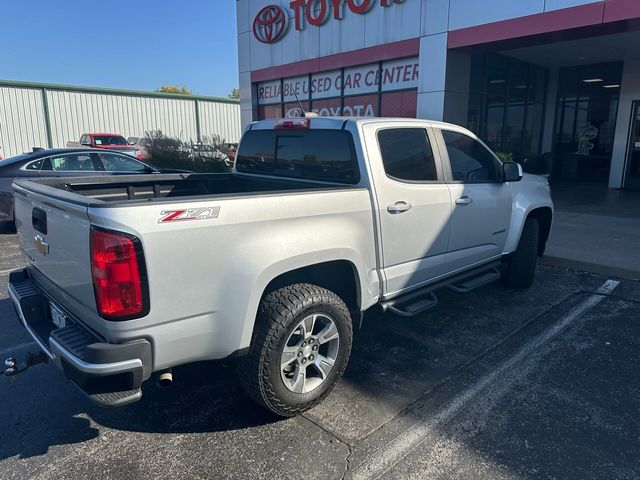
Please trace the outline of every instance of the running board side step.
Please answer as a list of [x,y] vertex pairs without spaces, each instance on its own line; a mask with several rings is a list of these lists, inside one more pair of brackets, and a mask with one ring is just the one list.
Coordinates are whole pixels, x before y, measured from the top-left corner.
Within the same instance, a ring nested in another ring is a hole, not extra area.
[[459,293],[467,293],[480,287],[498,280],[503,276],[497,267],[494,267],[493,269],[481,275],[469,279],[461,283],[448,285],[447,287],[452,290]]
[[412,317],[434,307],[438,304],[438,299],[433,291],[424,292],[419,290],[419,295],[414,296],[415,301],[412,302],[413,298],[402,298],[381,303],[382,307],[384,311],[389,311],[399,316],[406,317]]
[[387,301],[380,302],[380,304],[383,310],[405,318],[412,317],[432,308],[438,304],[438,299],[434,291],[441,288],[448,288],[459,293],[467,293],[488,284],[500,279],[502,275],[500,270],[501,262],[493,262],[433,284],[418,290]]

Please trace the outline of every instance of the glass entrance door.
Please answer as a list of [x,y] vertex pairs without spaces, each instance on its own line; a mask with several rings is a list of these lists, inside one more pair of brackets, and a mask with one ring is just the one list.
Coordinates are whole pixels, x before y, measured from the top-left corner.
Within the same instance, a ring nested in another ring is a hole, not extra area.
[[626,165],[627,165],[625,184],[625,188],[634,189],[640,189],[640,100],[634,102],[632,108],[632,114],[630,132],[630,140]]

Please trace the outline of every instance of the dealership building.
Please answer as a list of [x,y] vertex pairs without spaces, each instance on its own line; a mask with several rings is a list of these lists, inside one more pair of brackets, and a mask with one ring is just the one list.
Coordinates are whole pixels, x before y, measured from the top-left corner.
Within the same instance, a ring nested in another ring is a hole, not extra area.
[[640,0],[249,0],[237,0],[242,125],[258,119],[300,115],[301,109],[323,115],[416,117],[457,123],[471,129],[495,151],[505,153],[534,171],[550,171],[556,181],[601,183],[613,188],[640,189]]

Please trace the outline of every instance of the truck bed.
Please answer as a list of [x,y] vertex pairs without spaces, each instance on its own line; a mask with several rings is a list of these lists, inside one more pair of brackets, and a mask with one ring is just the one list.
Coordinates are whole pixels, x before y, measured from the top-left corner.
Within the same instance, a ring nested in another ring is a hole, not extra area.
[[69,202],[91,206],[124,204],[171,201],[177,198],[186,199],[201,199],[205,197],[230,196],[245,196],[268,192],[284,192],[297,190],[340,189],[354,188],[347,186],[318,182],[289,180],[276,178],[272,179],[232,173],[225,174],[158,174],[71,178],[52,178],[17,181],[18,186],[37,193],[44,193],[40,186],[49,187],[59,190],[57,194],[46,188],[46,195],[56,197]]

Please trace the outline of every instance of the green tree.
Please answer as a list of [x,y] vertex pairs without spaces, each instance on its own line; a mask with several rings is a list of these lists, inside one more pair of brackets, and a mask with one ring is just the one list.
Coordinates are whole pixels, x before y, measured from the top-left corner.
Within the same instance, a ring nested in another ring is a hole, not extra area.
[[232,99],[240,99],[240,92],[238,88],[233,88],[231,92],[228,96]]
[[180,87],[176,85],[162,85],[161,87],[155,90],[155,92],[160,93],[182,94],[185,95],[192,95],[192,91],[185,86]]

